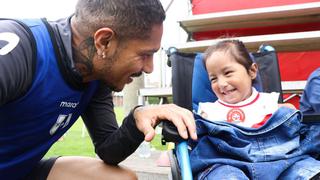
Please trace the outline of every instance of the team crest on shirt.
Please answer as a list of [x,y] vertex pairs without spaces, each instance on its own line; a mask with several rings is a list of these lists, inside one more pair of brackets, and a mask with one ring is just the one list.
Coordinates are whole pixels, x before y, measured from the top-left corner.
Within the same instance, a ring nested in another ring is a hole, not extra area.
[[235,123],[244,122],[245,118],[245,113],[243,112],[244,111],[238,108],[233,108],[232,110],[231,108],[227,114],[227,122],[231,123]]
[[60,127],[62,129],[66,127],[69,123],[72,116],[71,112],[70,114],[66,115],[62,114],[59,115],[55,123],[51,128],[49,133],[51,134],[49,135],[53,135]]

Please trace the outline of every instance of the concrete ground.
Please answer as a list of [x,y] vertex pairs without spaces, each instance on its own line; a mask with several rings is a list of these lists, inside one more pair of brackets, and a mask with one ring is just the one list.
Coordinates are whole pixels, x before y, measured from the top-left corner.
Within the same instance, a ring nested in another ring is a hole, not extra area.
[[[147,158],[145,158],[139,157],[139,155],[138,150],[121,163],[119,165],[124,166],[136,172],[138,176],[139,180],[171,180],[171,168],[170,168],[167,160],[166,151],[151,150],[151,156]],[[159,165],[159,156],[162,161],[162,165]],[[165,165],[165,167],[162,166]]]

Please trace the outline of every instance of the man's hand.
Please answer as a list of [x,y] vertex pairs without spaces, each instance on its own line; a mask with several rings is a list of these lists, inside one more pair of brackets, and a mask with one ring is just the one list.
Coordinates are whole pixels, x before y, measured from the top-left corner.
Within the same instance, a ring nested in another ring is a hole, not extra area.
[[163,120],[167,120],[172,122],[177,128],[179,133],[182,138],[187,139],[188,137],[188,130],[192,139],[197,140],[195,121],[192,114],[189,110],[185,109],[173,104],[166,104],[164,105],[159,105],[140,107],[136,108],[133,114],[136,122],[137,127],[140,131],[144,133],[145,137],[145,141],[150,141],[154,138],[155,134],[155,127]]

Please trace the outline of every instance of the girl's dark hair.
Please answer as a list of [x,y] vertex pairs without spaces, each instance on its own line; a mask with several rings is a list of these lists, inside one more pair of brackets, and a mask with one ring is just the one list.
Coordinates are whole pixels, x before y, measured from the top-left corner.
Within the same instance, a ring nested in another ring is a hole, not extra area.
[[216,44],[209,47],[204,53],[204,65],[205,65],[208,58],[215,52],[219,51],[223,51],[230,54],[239,64],[243,65],[248,72],[253,63],[253,61],[250,55],[242,41],[238,40],[224,40],[220,41]]

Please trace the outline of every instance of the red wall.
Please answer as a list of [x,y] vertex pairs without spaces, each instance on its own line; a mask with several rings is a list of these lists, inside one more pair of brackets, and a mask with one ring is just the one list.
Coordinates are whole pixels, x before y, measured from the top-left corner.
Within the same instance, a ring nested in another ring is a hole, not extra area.
[[192,10],[193,14],[200,14],[216,12],[235,10],[254,8],[267,7],[283,5],[297,4],[302,3],[313,2],[317,2],[320,0],[192,0],[192,6],[193,4]]
[[311,23],[295,24],[285,25],[269,26],[253,28],[252,28],[230,29],[210,31],[204,32],[196,32],[193,34],[193,38],[197,40],[204,40],[222,36],[226,35],[237,36],[248,36],[253,35],[274,34],[279,33],[298,32],[307,31],[320,30],[320,22],[313,22]]
[[[285,81],[306,80],[310,73],[315,69],[320,66],[320,49],[319,51],[297,52],[278,52],[278,56],[280,67],[280,71],[282,80]],[[192,2],[193,6],[192,10],[194,14],[201,14],[217,12],[236,10],[255,8],[268,7],[274,6],[295,4],[313,2],[317,2],[320,0],[264,0],[266,1],[258,0],[193,0]],[[213,31],[205,32],[198,32],[193,34],[193,38],[196,40],[201,40],[212,39],[217,38],[224,35],[235,36],[245,36],[280,33],[297,32],[305,31],[320,30],[320,22],[313,23],[295,24],[283,26],[262,27],[256,28],[249,28],[222,30]],[[290,101],[297,107],[299,99],[296,97]]]

